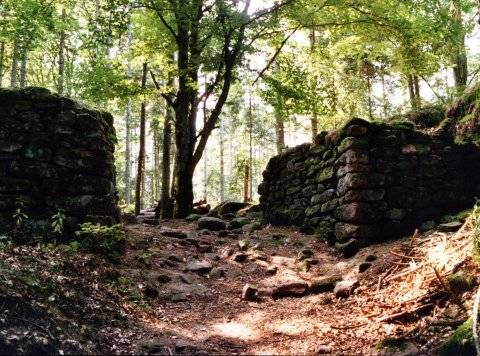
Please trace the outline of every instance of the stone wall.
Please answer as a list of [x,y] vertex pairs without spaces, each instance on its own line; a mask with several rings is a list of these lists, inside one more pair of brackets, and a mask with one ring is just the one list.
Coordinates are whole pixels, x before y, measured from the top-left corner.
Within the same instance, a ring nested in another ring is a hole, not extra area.
[[306,232],[319,234],[331,242],[345,243],[354,240],[361,245],[366,245],[374,242],[407,234],[424,221],[438,218],[444,214],[472,207],[476,196],[480,191],[480,152],[476,145],[468,144],[456,145],[451,137],[429,135],[414,129],[413,124],[404,122],[391,125],[370,123],[360,119],[353,119],[340,131],[319,134],[316,144],[306,144],[295,147],[271,159],[263,174],[264,180],[259,189],[261,206],[267,221],[279,225],[298,225]]
[[34,234],[44,235],[51,231],[51,217],[60,209],[65,210],[67,230],[74,230],[79,223],[86,221],[113,223],[119,221],[119,215],[115,186],[115,175],[113,154],[114,150],[115,135],[112,116],[107,113],[91,110],[69,99],[52,94],[48,90],[39,88],[28,88],[21,90],[12,90],[0,89],[0,230],[5,233],[12,229],[12,215],[20,199],[25,202],[23,210],[29,217],[22,226],[28,236]]

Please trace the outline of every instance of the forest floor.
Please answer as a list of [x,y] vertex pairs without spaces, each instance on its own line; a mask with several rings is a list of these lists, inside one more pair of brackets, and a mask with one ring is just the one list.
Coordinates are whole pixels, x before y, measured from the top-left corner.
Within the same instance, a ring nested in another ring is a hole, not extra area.
[[[119,264],[113,265],[94,255],[70,252],[62,247],[17,246],[0,251],[0,353],[84,353],[213,354],[401,354],[431,354],[469,314],[473,297],[472,287],[458,299],[443,288],[444,275],[461,270],[479,275],[477,265],[468,257],[451,256],[452,261],[444,261],[438,278],[426,258],[438,249],[438,242],[456,241],[455,252],[467,245],[458,235],[431,230],[427,233],[364,248],[353,258],[345,259],[325,243],[291,229],[266,226],[261,230],[238,235],[197,230],[197,224],[178,220],[161,221],[159,226],[140,224],[126,226],[130,239],[127,253]],[[247,283],[259,289],[258,298],[242,299],[242,290]],[[359,267],[366,259],[374,260],[365,272],[359,272]],[[344,281],[333,291],[334,282],[340,278]],[[450,248],[444,244],[442,255]],[[309,256],[309,269],[304,261]]]

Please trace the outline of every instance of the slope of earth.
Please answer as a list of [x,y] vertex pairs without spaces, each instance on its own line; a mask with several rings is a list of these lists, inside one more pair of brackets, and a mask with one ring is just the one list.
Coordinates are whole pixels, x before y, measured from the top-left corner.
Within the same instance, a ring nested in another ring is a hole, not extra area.
[[[442,232],[435,230],[419,235],[363,249],[354,258],[344,259],[324,243],[290,229],[267,226],[258,231],[237,233],[198,230],[196,222],[162,221],[159,227],[143,224],[126,226],[131,239],[127,253],[119,265],[110,265],[97,256],[68,252],[66,248],[15,247],[0,251],[0,353],[76,353],[221,354],[381,354],[402,353],[431,354],[470,313],[475,281],[471,280],[464,289],[452,292],[447,277],[450,273],[478,274],[478,269],[469,256],[471,222],[467,221],[458,232]],[[259,293],[241,297],[246,283]]]

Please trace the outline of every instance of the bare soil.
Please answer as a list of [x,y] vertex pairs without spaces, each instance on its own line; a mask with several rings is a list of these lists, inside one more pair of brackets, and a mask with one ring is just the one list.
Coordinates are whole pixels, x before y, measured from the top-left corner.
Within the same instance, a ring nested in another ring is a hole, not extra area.
[[[267,226],[259,231],[221,237],[215,232],[198,232],[196,224],[178,220],[161,221],[160,226],[142,224],[126,226],[130,239],[127,253],[119,264],[113,265],[94,255],[70,252],[62,247],[50,248],[34,246],[15,247],[0,251],[0,353],[90,353],[123,354],[147,353],[152,354],[315,354],[322,353],[338,355],[401,354],[431,354],[453,331],[456,324],[468,315],[474,291],[468,291],[460,297],[467,310],[462,310],[449,296],[435,278],[430,276],[419,284],[414,281],[419,277],[407,271],[418,257],[405,258],[413,245],[410,237],[365,248],[352,258],[346,260],[325,243],[292,229]],[[246,283],[256,286],[262,291],[297,282],[313,283],[327,276],[341,276],[343,280],[357,282],[350,296],[336,297],[332,291],[275,299],[265,293],[255,300],[242,300],[242,289]],[[311,265],[308,271],[298,258],[299,251],[310,249],[318,263]],[[166,227],[194,233],[194,238],[167,237],[163,233]],[[195,261],[205,262],[213,268],[209,273],[188,271],[188,266]],[[234,262],[234,255],[240,252],[239,240],[248,241],[246,262]],[[478,273],[476,265],[467,257],[460,267],[469,273]],[[377,257],[368,270],[360,273],[357,267],[371,255]],[[416,237],[415,245],[430,241],[431,233]],[[383,340],[398,342],[399,347],[381,348]],[[277,273],[271,274],[272,265],[277,267]]]

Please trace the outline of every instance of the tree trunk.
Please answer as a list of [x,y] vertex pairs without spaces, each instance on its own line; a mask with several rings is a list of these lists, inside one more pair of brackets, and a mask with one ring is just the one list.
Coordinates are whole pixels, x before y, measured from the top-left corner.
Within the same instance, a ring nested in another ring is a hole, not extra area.
[[[57,90],[60,95],[63,95],[64,91],[65,75],[65,51],[66,33],[63,28],[60,33],[59,46],[58,72],[58,79]],[[63,8],[61,18],[62,16],[63,25],[65,24],[66,14],[66,10]]]
[[[129,97],[127,101],[125,117],[125,129],[126,133],[125,142],[126,146],[125,151],[125,201],[128,207],[131,202],[131,173],[132,169],[131,164],[131,132],[132,110],[132,99]],[[133,37],[132,25],[129,22],[128,28],[127,51],[129,52],[128,56],[127,69],[127,78],[131,79],[132,75],[131,52]]]
[[[207,200],[208,190],[208,160],[207,149],[205,148],[203,155],[203,183],[204,187],[203,197],[205,201],[209,201]],[[203,109],[202,107],[203,116],[204,126],[206,125],[207,115],[207,109],[206,104],[207,100],[205,99],[203,102]],[[205,75],[205,91],[207,88],[207,79]]]
[[161,217],[164,219],[169,219],[173,218],[173,207],[172,200],[170,194],[170,174],[171,158],[170,151],[171,147],[172,125],[171,127],[172,119],[172,111],[170,107],[166,104],[166,112],[163,133],[163,145],[162,149],[163,153],[162,158],[162,181],[161,204]]
[[368,75],[366,79],[367,80],[367,84],[368,92],[367,90],[368,100],[368,110],[369,118],[372,119],[373,117],[373,109],[372,90],[372,86],[371,79]]
[[224,153],[224,123],[222,119],[220,122],[220,135],[219,139],[220,149],[220,200],[221,202],[225,201],[225,174]]
[[249,108],[249,119],[248,123],[249,137],[249,163],[248,161],[250,177],[249,182],[249,189],[248,189],[250,194],[248,202],[252,200],[252,196],[253,184],[251,177],[253,174],[253,119],[252,104],[251,97],[250,95]]
[[14,88],[18,86],[18,67],[20,52],[19,43],[18,45],[18,40],[14,41],[12,58],[11,73],[11,81],[10,86]]
[[132,108],[132,99],[128,98],[127,100],[125,122],[125,128],[126,132],[125,141],[126,146],[125,151],[125,201],[128,206],[131,202],[131,173],[132,169],[131,164],[131,130]]
[[[315,109],[314,110],[310,119],[311,123],[312,142],[314,142],[318,134],[318,115]],[[316,40],[316,33],[314,28],[312,28],[310,32],[310,54],[313,56],[315,50]],[[317,81],[317,79],[315,75],[313,80]],[[313,63],[313,58],[312,56],[312,62],[310,63]]]
[[22,55],[21,59],[20,78],[20,88],[25,88],[27,84],[27,67],[28,57],[28,53],[27,49],[24,49]]
[[385,72],[383,67],[382,66],[381,75],[382,95],[382,100],[383,116],[385,120],[388,116],[387,107],[388,109],[388,103],[386,89],[385,76]]
[[457,42],[455,45],[453,56],[453,69],[456,89],[461,92],[466,87],[468,78],[468,65],[466,48],[465,43],[465,30],[462,17],[462,12],[461,5],[459,0],[452,0],[452,15],[453,19],[456,23],[460,33],[457,34]]
[[243,189],[244,194],[243,198],[243,202],[247,203],[250,201],[249,196],[250,198],[249,190],[250,180],[250,173],[249,164],[245,164],[244,180]]
[[417,102],[416,98],[414,85],[413,76],[409,74],[408,77],[408,85],[409,95],[411,107],[412,109],[416,109],[417,107]]
[[419,81],[419,77],[416,75],[414,75],[413,78],[414,87],[415,95],[416,106],[417,108],[421,106],[421,98]]
[[285,147],[285,139],[284,124],[283,119],[280,115],[280,111],[278,110],[274,110],[275,119],[276,139],[277,154],[281,154]]
[[[136,181],[135,208],[135,214],[138,215],[142,207],[142,187],[144,178],[145,154],[145,145],[146,107],[146,103],[144,100],[141,105],[140,122],[140,138],[138,160],[137,177]],[[147,63],[143,63],[142,80],[141,87],[143,91],[146,87],[146,83],[147,73],[148,68]]]
[[5,46],[6,48],[5,42],[1,42],[0,45],[0,87],[4,86],[3,85],[4,63],[5,61]]

